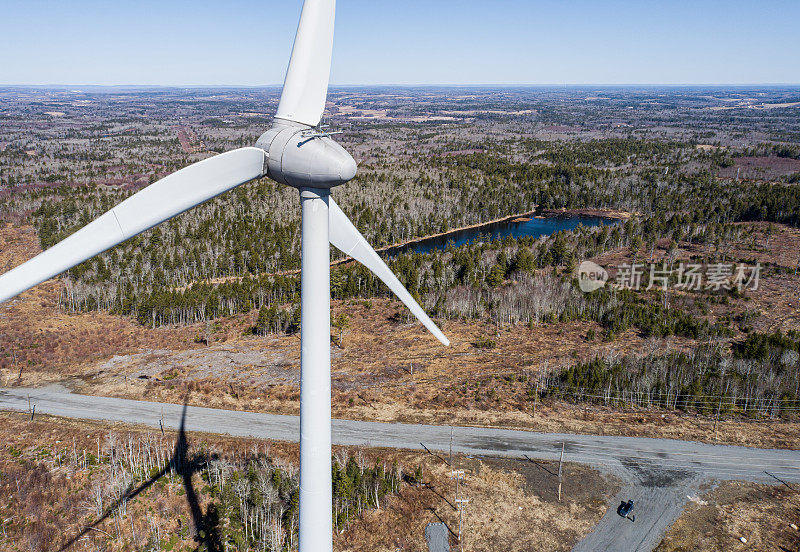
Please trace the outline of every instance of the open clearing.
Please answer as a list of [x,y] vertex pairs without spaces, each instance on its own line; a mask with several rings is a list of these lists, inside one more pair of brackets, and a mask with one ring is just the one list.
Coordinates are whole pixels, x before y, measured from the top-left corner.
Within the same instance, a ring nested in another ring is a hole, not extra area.
[[[728,481],[721,484],[709,492],[690,497],[689,503],[683,513],[666,535],[656,552],[677,552],[690,550],[700,552],[723,552],[745,550],[769,550],[792,551],[800,549],[800,531],[791,527],[800,525],[800,492],[785,485],[772,486],[738,481]],[[747,540],[746,544],[740,541],[741,536]]]
[[[0,545],[4,551],[44,552],[52,550],[51,544],[71,539],[96,518],[96,489],[103,488],[110,469],[104,462],[85,464],[86,455],[105,457],[111,443],[124,444],[143,439],[151,443],[165,442],[168,448],[176,436],[172,429],[163,434],[121,423],[87,422],[39,415],[31,422],[28,415],[0,412],[1,434],[4,444],[0,449],[0,472],[9,475],[0,480],[0,517],[3,521]],[[604,513],[607,498],[616,492],[616,482],[592,469],[571,463],[564,464],[567,486],[561,503],[552,495],[554,463],[512,459],[477,459],[454,455],[454,466],[465,470],[464,492],[471,500],[465,514],[463,541],[466,550],[492,552],[500,548],[512,551],[567,551],[591,529]],[[458,517],[453,505],[455,490],[449,467],[441,458],[421,452],[355,447],[335,448],[338,457],[348,454],[373,463],[378,459],[389,464],[396,461],[410,472],[418,465],[423,467],[424,484],[403,484],[399,493],[386,499],[380,510],[367,511],[335,537],[334,549],[343,552],[427,552],[423,530],[428,523],[443,521],[454,534],[458,531]],[[72,549],[82,550],[87,546],[113,551],[123,550],[126,543],[143,543],[154,522],[159,526],[163,545],[175,550],[190,550],[196,547],[185,482],[164,476],[126,503],[124,515],[109,514],[109,518],[84,535]],[[259,450],[281,465],[297,465],[298,451],[296,444],[260,439],[221,437],[207,433],[188,433],[189,455],[209,449],[232,463]],[[201,509],[208,512],[213,500],[198,473],[193,478]],[[451,544],[455,550],[456,540],[451,534]]]
[[[773,483],[776,477],[791,484],[800,482],[800,453],[795,451],[709,445],[675,440],[535,433],[502,429],[391,424],[345,420],[333,420],[333,442],[339,445],[362,447],[437,451],[438,469],[449,470],[443,454],[452,445],[453,452],[473,457],[499,456],[533,461],[558,459],[563,446],[568,461],[587,465],[622,483],[619,491],[602,507],[597,502],[600,498],[581,503],[581,508],[590,508],[579,517],[587,519],[605,514],[589,535],[577,545],[577,550],[651,550],[680,513],[689,496],[696,495],[703,481],[740,480]],[[5,389],[0,391],[0,408],[25,412],[31,403],[39,413],[177,429],[185,408],[186,431],[212,431],[240,437],[294,442],[299,434],[299,419],[295,417],[213,409],[71,394],[61,387],[34,389]],[[620,502],[633,498],[638,505],[636,523],[629,523],[616,515],[615,508]],[[486,489],[502,488],[498,495],[509,494],[489,476],[486,480]],[[491,533],[488,523],[476,536],[476,543]],[[543,498],[552,494],[543,486],[538,497]],[[518,489],[525,478],[524,472],[516,478]],[[524,509],[533,505],[526,502],[516,506]]]

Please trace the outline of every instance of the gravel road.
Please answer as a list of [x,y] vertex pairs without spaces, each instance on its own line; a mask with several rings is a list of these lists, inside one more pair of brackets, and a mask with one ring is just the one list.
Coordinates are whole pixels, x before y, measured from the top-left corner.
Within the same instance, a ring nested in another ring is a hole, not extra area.
[[[777,478],[790,483],[800,483],[800,451],[714,445],[677,440],[565,434],[549,434],[489,428],[455,427],[453,431],[453,450],[462,454],[557,460],[564,442],[565,460],[589,465],[617,476],[624,482],[622,491],[609,502],[609,511],[590,535],[575,547],[575,551],[650,551],[657,545],[663,534],[679,515],[689,496],[696,494],[700,483],[732,479],[778,483]],[[178,429],[183,406],[179,405],[74,394],[59,385],[41,388],[0,388],[0,410],[28,411],[30,401],[36,412],[73,418],[114,421],[158,427],[161,421],[165,428]],[[451,427],[443,426],[365,422],[349,420],[333,420],[333,443],[343,445],[413,449],[449,450]],[[299,441],[299,417],[223,410],[188,406],[185,430],[287,441]],[[635,500],[635,522],[620,518],[615,511],[621,500]]]

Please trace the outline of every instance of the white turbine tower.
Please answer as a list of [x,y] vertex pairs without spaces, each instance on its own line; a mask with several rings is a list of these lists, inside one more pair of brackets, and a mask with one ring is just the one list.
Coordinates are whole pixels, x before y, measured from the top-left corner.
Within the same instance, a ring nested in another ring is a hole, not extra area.
[[299,189],[302,209],[301,317],[300,552],[323,552],[332,550],[331,411],[330,370],[330,266],[329,243],[366,266],[385,283],[439,341],[448,346],[449,341],[415,301],[330,196],[330,189],[354,178],[357,165],[348,152],[317,127],[325,107],[332,52],[335,0],[305,0],[274,124],[255,144],[200,161],[148,186],[48,250],[0,277],[0,303],[146,230],[239,185],[264,176]]

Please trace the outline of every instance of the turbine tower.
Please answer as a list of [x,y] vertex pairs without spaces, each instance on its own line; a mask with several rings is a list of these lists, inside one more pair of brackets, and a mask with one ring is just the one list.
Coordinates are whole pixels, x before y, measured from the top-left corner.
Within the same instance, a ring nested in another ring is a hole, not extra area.
[[300,552],[323,552],[332,550],[331,411],[330,358],[330,243],[366,266],[385,283],[437,339],[447,347],[449,341],[416,302],[330,196],[331,189],[354,178],[357,165],[349,153],[318,127],[326,103],[333,39],[335,0],[305,0],[282,92],[272,128],[259,137],[254,147],[244,147],[200,161],[151,184],[48,250],[0,277],[0,303],[138,234],[239,185],[265,176],[299,190],[302,214],[301,311],[300,540]]

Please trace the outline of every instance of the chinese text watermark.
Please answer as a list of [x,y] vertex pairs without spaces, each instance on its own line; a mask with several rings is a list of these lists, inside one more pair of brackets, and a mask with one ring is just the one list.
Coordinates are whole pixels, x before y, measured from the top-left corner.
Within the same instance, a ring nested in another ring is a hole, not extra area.
[[[663,263],[630,263],[617,266],[615,275],[611,283],[615,288],[633,290],[662,290],[673,289],[683,291],[700,291],[705,290],[714,291],[735,289],[739,292],[746,290],[757,290],[759,286],[761,267],[760,263],[749,265],[741,263],[713,263],[709,264],[689,263],[679,263],[674,266]],[[589,292],[601,288],[610,280],[608,270],[593,262],[585,260],[579,267],[578,273],[579,285],[582,291]]]

